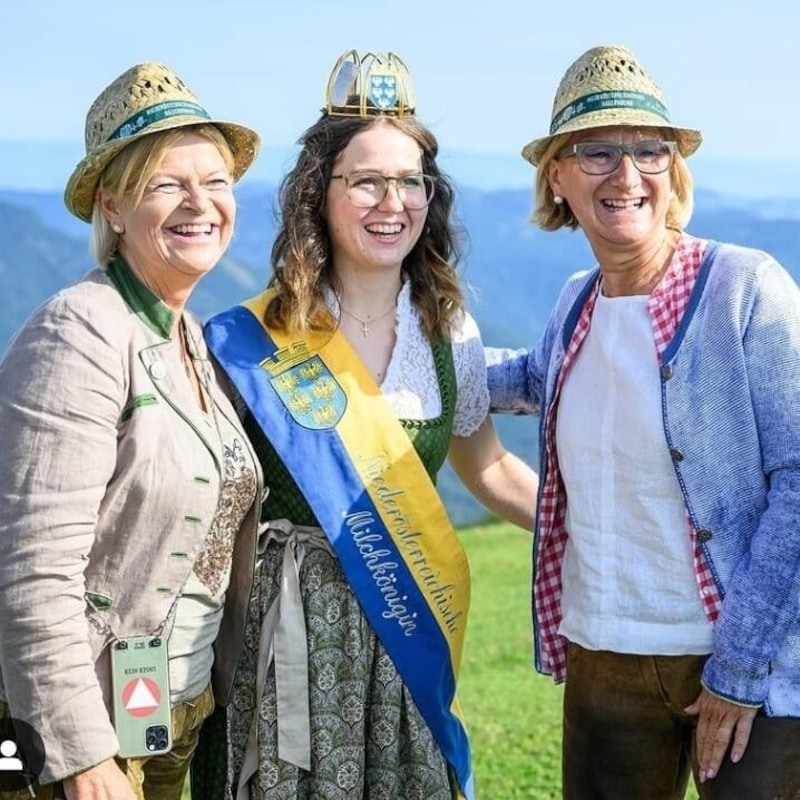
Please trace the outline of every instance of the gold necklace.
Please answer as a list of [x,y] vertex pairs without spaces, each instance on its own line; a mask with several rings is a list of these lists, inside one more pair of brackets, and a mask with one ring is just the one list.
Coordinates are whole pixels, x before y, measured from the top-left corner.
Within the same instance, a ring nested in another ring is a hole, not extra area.
[[361,324],[361,335],[366,338],[369,332],[369,325],[382,319],[396,309],[397,304],[396,302],[387,310],[378,316],[368,320],[363,319],[359,317],[346,308],[340,300],[340,304],[342,311]]

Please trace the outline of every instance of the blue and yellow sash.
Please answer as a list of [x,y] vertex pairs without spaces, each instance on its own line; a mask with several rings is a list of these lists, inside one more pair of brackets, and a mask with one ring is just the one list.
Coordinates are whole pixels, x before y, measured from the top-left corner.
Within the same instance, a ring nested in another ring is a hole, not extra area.
[[367,618],[395,664],[440,747],[465,798],[473,798],[469,744],[455,695],[469,606],[470,584],[468,562],[437,492],[411,442],[367,370],[342,333],[308,334],[302,341],[262,325],[270,293],[265,293],[212,318],[206,326],[207,344],[236,387],[254,417],[290,471],[324,531]]

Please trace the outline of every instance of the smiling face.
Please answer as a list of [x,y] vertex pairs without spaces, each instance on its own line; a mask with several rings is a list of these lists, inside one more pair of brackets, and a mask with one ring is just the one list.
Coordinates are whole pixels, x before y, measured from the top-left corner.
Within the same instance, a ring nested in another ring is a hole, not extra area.
[[[334,270],[340,274],[382,271],[399,274],[403,261],[417,242],[423,230],[428,209],[407,209],[398,197],[396,182],[391,181],[385,198],[372,209],[357,206],[348,198],[347,181],[333,178],[328,187],[326,201],[326,216],[332,247]],[[333,171],[335,175],[347,175],[352,180],[360,173],[376,173],[389,178],[421,173],[422,167],[420,147],[414,139],[387,122],[380,122],[354,136],[336,160]]]
[[215,143],[197,133],[185,132],[167,149],[144,187],[144,192],[138,204],[118,202],[108,193],[101,191],[98,200],[110,225],[123,231],[119,240],[119,252],[144,282],[167,302],[185,297],[198,280],[215,266],[230,243],[235,221],[235,205],[229,161]]
[[[670,170],[657,174],[641,174],[629,156],[625,154],[614,172],[604,175],[588,175],[582,172],[575,157],[561,157],[549,162],[547,176],[554,195],[561,195],[570,207],[596,253],[610,250],[636,248],[646,251],[663,239],[671,196]],[[663,139],[663,131],[652,128],[635,128],[620,126],[582,131],[570,139],[570,144],[585,142],[602,142],[618,144],[630,144],[641,141]]]

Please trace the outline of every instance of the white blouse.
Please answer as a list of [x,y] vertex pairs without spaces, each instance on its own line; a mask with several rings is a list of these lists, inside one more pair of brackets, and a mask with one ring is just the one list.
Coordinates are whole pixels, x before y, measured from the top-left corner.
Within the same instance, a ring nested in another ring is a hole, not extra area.
[[[399,292],[395,321],[396,341],[381,389],[399,419],[431,419],[441,415],[442,406],[432,349],[423,331],[419,314],[411,301],[410,283],[406,281]],[[451,332],[451,339],[457,387],[457,395],[452,434],[466,437],[475,432],[488,415],[489,401],[483,345],[477,325],[469,313],[465,312],[455,318]],[[326,297],[327,304],[334,317],[338,316],[339,304],[333,292],[329,291]]]
[[685,508],[663,432],[659,367],[646,296],[605,297],[601,294],[597,299],[588,334],[563,384],[556,426],[557,452],[567,494],[566,524],[569,535],[563,565],[562,623],[558,631],[566,638],[587,648],[625,653],[675,655],[710,653],[712,630],[704,612],[694,572],[692,548]]

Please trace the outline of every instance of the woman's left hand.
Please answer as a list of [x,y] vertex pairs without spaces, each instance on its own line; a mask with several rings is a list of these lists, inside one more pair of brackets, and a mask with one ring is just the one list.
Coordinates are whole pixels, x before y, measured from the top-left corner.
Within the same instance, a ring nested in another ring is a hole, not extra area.
[[757,709],[734,704],[713,695],[703,689],[696,701],[685,709],[686,713],[698,716],[696,735],[696,751],[699,768],[699,778],[701,783],[716,777],[725,754],[730,746],[732,763],[737,763],[743,756],[749,741],[750,734]]

